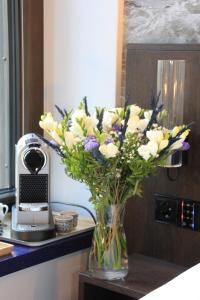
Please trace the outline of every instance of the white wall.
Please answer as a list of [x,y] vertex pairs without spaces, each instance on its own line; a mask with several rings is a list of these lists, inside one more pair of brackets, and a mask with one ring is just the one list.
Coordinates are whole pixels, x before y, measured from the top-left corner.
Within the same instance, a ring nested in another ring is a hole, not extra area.
[[83,251],[78,252],[65,256],[37,265],[33,267],[22,270],[0,278],[0,300],[11,300],[13,299],[18,300],[78,300],[78,275],[80,271],[84,271],[86,270],[88,255],[88,249]]
[[[123,0],[44,0],[44,91],[45,111],[55,111],[54,107],[55,103],[61,107],[69,108],[76,108],[79,102],[84,96],[88,96],[88,101],[89,107],[98,106],[104,106],[111,107],[115,106],[117,91],[119,87],[119,68],[117,67],[120,61],[121,50],[119,44],[119,17],[122,7]],[[63,166],[60,163],[60,159],[54,154],[52,154],[51,169],[51,200],[56,201],[67,201],[78,202],[88,206],[87,201],[90,195],[85,186],[66,177]]]

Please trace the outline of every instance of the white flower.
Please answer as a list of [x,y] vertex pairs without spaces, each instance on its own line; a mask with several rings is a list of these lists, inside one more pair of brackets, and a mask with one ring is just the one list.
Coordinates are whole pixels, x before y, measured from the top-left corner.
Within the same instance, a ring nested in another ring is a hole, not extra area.
[[180,139],[175,142],[170,146],[170,150],[177,150],[182,148],[183,142],[185,140],[182,139]]
[[130,110],[130,117],[132,117],[140,114],[141,110],[141,108],[139,106],[135,105],[131,105],[129,106]]
[[150,157],[150,153],[148,148],[147,145],[142,145],[138,148],[138,152],[141,157],[147,161]]
[[142,145],[138,148],[138,152],[140,156],[144,158],[146,160],[148,160],[151,156],[156,157],[158,152],[158,144],[154,141],[149,141],[146,145]]
[[119,107],[115,108],[110,110],[118,114],[119,116],[121,114],[124,109],[125,108]]
[[39,122],[39,126],[46,131],[52,131],[56,129],[57,127],[58,126],[56,120],[55,122],[52,115],[53,114],[49,112],[49,113],[46,114],[41,117],[41,121]]
[[70,127],[70,132],[72,132],[75,137],[77,137],[82,140],[84,137],[83,131],[81,127],[77,122],[73,122],[71,126]]
[[72,149],[73,146],[77,143],[77,139],[74,137],[73,133],[69,131],[65,131],[64,135],[65,139],[65,142],[68,148],[71,149]]
[[138,129],[143,132],[147,126],[149,122],[149,120],[145,119],[140,119],[138,123]]
[[52,137],[56,142],[56,143],[60,145],[64,145],[64,144],[63,140],[59,137],[58,133],[54,130],[55,131],[51,131],[50,134]]
[[136,115],[134,115],[129,118],[127,132],[134,133],[138,131],[139,122],[140,120],[138,116]]
[[99,151],[107,158],[117,157],[116,156],[118,152],[118,150],[117,146],[112,143],[108,143],[110,144],[105,145],[107,144],[104,144],[99,147]]
[[149,130],[149,132],[148,130],[146,134],[147,138],[151,141],[154,141],[158,143],[160,143],[164,138],[163,132],[160,130]]
[[151,110],[147,110],[149,111],[145,111],[144,114],[144,118],[148,120],[148,122],[151,118],[152,114],[153,111]]
[[76,110],[74,113],[73,113],[71,117],[72,121],[72,123],[77,121],[78,120],[84,119],[86,116],[85,110],[81,109]]
[[111,130],[113,124],[114,124],[119,120],[119,116],[114,112],[110,111],[105,111],[104,113],[103,120],[102,125],[103,123],[103,129],[104,131],[108,131]]
[[172,137],[174,137],[179,133],[180,129],[180,127],[179,126],[175,126],[172,130]]
[[184,131],[180,136],[181,139],[185,140],[188,135],[190,131],[190,129],[188,129]]
[[84,124],[86,129],[87,129],[87,135],[94,135],[94,129],[96,126],[98,122],[98,121],[95,117],[91,116],[86,116],[84,120]]
[[153,157],[156,157],[158,150],[158,144],[154,141],[150,141],[147,143],[147,147],[150,153]]
[[169,140],[165,139],[161,141],[159,145],[159,151],[160,151],[167,147],[169,143]]

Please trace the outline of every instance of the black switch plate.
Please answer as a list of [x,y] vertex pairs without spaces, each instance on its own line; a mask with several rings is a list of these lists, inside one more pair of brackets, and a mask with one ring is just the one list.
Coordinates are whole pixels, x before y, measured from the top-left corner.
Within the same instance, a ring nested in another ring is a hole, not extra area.
[[155,194],[154,196],[155,200],[155,220],[158,222],[169,224],[173,224],[173,225],[197,231],[200,231],[200,202],[191,200],[189,199],[185,199],[168,195],[159,194]]
[[158,194],[155,194],[155,219],[156,221],[164,223],[177,225],[178,223],[178,216],[179,202],[177,198],[174,198],[170,196]]

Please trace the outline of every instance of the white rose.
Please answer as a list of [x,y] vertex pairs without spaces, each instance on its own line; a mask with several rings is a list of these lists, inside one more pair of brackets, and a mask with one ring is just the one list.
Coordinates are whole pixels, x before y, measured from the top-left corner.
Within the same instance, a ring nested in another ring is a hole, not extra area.
[[147,145],[142,145],[138,148],[138,152],[141,157],[145,160],[147,161],[150,157],[150,154],[149,149]]
[[146,134],[147,138],[151,141],[154,141],[158,143],[160,143],[164,138],[163,132],[160,130],[149,130],[149,132],[148,130]]
[[116,156],[118,152],[118,150],[117,146],[112,143],[108,143],[110,144],[105,145],[107,144],[104,144],[99,147],[99,151],[107,158],[117,157]]
[[69,131],[65,131],[64,135],[65,139],[65,142],[68,148],[70,149],[77,143],[77,139],[74,137],[73,133]]

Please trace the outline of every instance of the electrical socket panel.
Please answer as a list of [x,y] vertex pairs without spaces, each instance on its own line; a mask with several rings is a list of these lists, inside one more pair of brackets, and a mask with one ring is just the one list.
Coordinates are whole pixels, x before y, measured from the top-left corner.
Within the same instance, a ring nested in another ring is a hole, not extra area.
[[200,231],[200,203],[196,201],[181,198],[172,196],[170,195],[156,194],[154,195],[155,201],[155,221],[167,224],[172,224],[179,227],[190,229],[194,231]]

